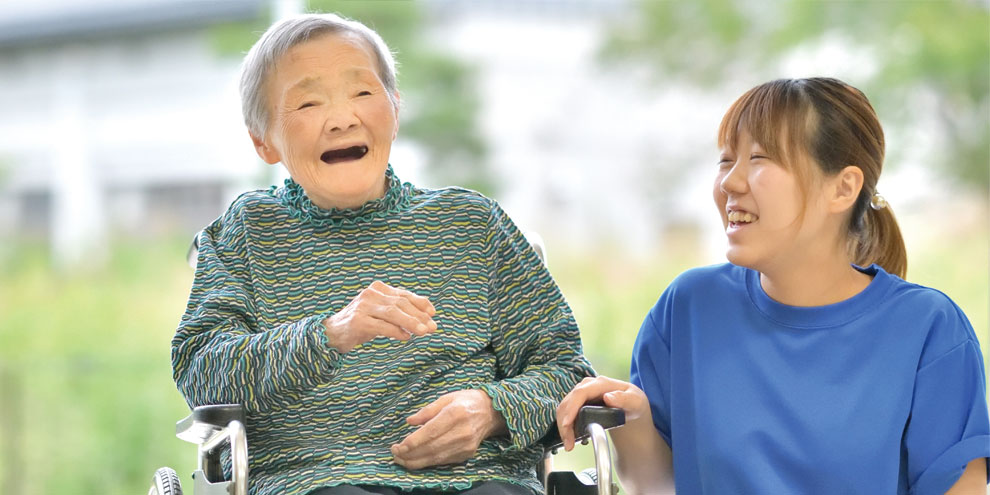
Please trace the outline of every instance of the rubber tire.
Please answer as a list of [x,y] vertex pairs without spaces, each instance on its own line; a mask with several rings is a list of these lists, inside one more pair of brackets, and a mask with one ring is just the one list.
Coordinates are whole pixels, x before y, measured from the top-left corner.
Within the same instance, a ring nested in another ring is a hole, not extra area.
[[164,467],[157,470],[153,477],[153,483],[149,490],[148,495],[182,495],[182,491],[180,481],[176,472],[172,468]]
[[588,468],[576,474],[576,476],[581,482],[587,486],[597,486],[598,480],[598,474],[596,468]]

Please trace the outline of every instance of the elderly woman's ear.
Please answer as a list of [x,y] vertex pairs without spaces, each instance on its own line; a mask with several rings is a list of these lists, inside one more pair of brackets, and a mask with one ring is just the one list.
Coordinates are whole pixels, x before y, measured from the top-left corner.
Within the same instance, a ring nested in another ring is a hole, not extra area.
[[260,158],[269,164],[275,164],[281,162],[281,157],[276,148],[272,147],[264,140],[249,132],[249,135],[254,145],[256,151]]
[[400,126],[399,112],[400,106],[400,95],[397,90],[392,93],[391,92],[394,109],[395,111],[395,127],[392,136],[392,140],[394,141],[397,135],[398,130]]

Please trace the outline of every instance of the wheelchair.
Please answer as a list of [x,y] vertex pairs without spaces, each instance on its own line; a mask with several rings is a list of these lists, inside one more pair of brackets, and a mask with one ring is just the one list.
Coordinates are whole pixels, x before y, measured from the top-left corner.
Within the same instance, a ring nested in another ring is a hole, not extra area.
[[[198,445],[198,466],[193,475],[193,495],[248,495],[248,448],[245,427],[245,414],[242,406],[226,404],[195,407],[190,415],[176,424],[177,437]],[[595,467],[578,473],[552,471],[552,457],[562,445],[555,425],[540,442],[544,447],[544,456],[536,468],[538,477],[543,483],[546,495],[616,495],[618,488],[613,479],[610,443],[605,431],[624,424],[624,410],[597,406],[583,406],[575,422],[575,432],[585,432],[576,439],[585,445],[590,441],[594,449]],[[182,495],[183,491],[177,474],[172,468],[162,467],[155,472],[148,495]],[[231,476],[227,479],[220,464],[223,450],[228,450],[231,463]]]
[[[198,445],[198,463],[193,475],[193,495],[247,495],[249,474],[248,459],[248,444],[245,426],[246,415],[242,406],[237,404],[195,406],[191,414],[176,424],[176,437]],[[579,473],[552,471],[552,457],[563,445],[555,424],[539,442],[545,452],[536,467],[537,477],[543,483],[545,495],[616,495],[619,487],[613,480],[611,449],[606,430],[624,425],[624,410],[592,405],[587,405],[581,408],[575,422],[577,441],[584,445],[591,443],[594,452],[595,466]],[[178,474],[170,467],[162,467],[154,473],[148,495],[182,495],[182,489]],[[546,264],[546,254],[542,240],[536,233],[526,233],[527,240]],[[187,253],[187,262],[195,269],[199,246],[197,233]],[[229,455],[231,466],[229,479],[224,475],[220,456],[226,451]]]

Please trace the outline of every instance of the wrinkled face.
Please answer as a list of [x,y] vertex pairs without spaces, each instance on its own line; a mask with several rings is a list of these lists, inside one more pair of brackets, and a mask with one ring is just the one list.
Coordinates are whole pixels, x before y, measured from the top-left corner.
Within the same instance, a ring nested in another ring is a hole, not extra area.
[[718,174],[714,183],[713,195],[728,238],[727,258],[731,263],[764,272],[774,268],[791,266],[807,258],[807,254],[816,248],[826,215],[823,207],[820,187],[810,186],[807,199],[803,196],[797,176],[773,160],[747,133],[741,132],[735,149],[723,149],[720,156]]
[[254,138],[259,155],[269,163],[282,162],[293,179],[300,184],[312,202],[323,208],[355,208],[384,194],[386,169],[392,144],[398,128],[397,111],[379,76],[374,51],[354,35],[343,33],[325,35],[294,46],[279,60],[266,88],[271,118],[268,134],[261,140]]

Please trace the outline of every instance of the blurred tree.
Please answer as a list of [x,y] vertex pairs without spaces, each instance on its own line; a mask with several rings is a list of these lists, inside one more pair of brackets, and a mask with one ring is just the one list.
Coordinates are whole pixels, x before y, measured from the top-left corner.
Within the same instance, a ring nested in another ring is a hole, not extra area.
[[[479,105],[472,68],[451,56],[439,52],[427,43],[423,5],[401,0],[360,1],[356,0],[308,0],[309,11],[333,12],[362,22],[378,32],[396,54],[402,109],[400,120],[400,136],[416,142],[425,151],[427,172],[435,184],[453,184],[474,189],[489,195],[495,195],[497,184],[486,160],[487,148],[475,122]],[[242,57],[272,21],[268,15],[261,19],[216,26],[213,31],[214,45],[219,53]]]
[[938,156],[926,157],[953,177],[986,195],[990,186],[990,14],[987,0],[891,1],[784,1],[768,3],[755,0],[717,0],[671,1],[641,0],[636,5],[635,14],[613,27],[602,52],[603,59],[617,63],[646,62],[655,78],[682,80],[710,87],[737,79],[740,74],[763,76],[764,80],[780,77],[780,60],[801,50],[819,46],[826,40],[847,47],[856,60],[865,55],[872,66],[856,72],[864,77],[849,82],[867,93],[887,126],[904,126],[908,121],[928,125],[926,119],[911,114],[919,105],[931,110],[932,134],[940,140]]

